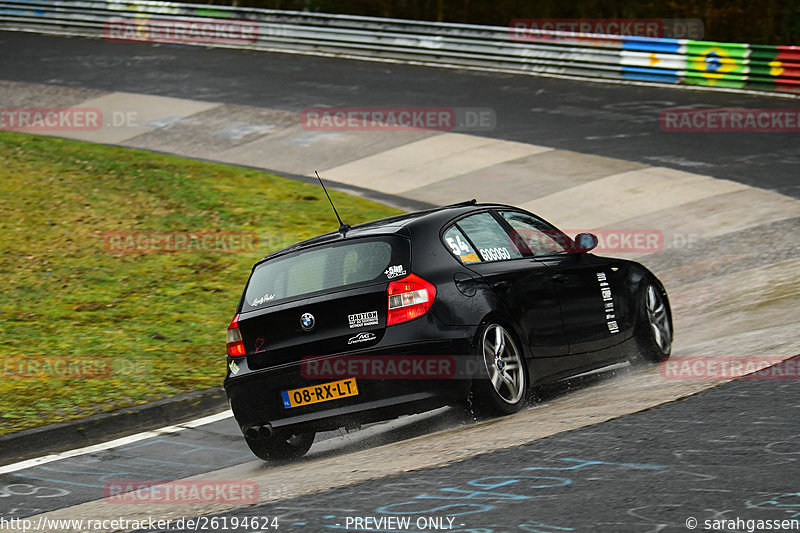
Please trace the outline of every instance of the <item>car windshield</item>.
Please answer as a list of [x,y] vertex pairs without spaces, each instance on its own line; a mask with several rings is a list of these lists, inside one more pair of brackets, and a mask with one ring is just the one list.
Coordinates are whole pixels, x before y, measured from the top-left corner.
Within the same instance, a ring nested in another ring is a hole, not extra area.
[[401,276],[406,272],[410,272],[410,241],[401,237],[388,236],[376,238],[364,238],[341,241],[331,245],[316,247],[264,262],[254,270],[246,288],[242,313],[262,308],[278,302],[296,299],[323,292],[332,292],[355,286],[387,281]]

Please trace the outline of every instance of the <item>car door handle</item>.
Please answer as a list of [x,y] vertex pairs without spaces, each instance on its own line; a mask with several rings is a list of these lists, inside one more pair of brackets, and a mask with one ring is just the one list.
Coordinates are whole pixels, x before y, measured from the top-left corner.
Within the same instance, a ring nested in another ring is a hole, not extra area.
[[511,282],[506,280],[507,281],[499,281],[492,284],[493,289],[503,290],[511,288],[512,285]]
[[559,273],[552,276],[552,280],[555,282],[560,283],[564,283],[569,279],[566,275],[562,273]]

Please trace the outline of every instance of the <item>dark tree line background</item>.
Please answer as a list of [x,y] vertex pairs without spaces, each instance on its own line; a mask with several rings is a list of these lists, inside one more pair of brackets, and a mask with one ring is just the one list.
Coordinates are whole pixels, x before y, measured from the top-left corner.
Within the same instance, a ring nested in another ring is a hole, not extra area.
[[697,18],[705,25],[705,40],[767,44],[800,45],[800,0],[531,0],[249,0],[188,0],[194,3],[319,12],[505,26],[514,18],[627,18],[647,19],[664,18]]

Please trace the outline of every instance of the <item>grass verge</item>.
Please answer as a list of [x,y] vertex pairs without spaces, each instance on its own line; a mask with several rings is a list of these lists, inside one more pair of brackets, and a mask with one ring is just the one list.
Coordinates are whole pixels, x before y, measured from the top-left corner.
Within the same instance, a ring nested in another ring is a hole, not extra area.
[[[0,434],[139,404],[181,393],[220,385],[224,372],[225,331],[253,263],[271,251],[338,227],[322,189],[262,172],[127,149],[0,131],[0,285]],[[353,224],[398,213],[393,208],[333,191],[331,195],[346,222]],[[142,239],[170,235],[175,241],[157,241]]]

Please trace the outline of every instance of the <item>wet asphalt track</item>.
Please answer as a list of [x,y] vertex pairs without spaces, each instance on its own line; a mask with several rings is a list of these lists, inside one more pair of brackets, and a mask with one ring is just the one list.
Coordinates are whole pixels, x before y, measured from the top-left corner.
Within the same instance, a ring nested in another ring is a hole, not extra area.
[[100,40],[58,37],[0,31],[0,79],[156,95],[296,111],[313,106],[355,106],[470,107],[495,109],[496,128],[481,135],[663,166],[736,181],[800,198],[800,145],[797,133],[668,133],[660,131],[659,112],[672,107],[708,107],[787,108],[800,109],[798,100],[717,92],[667,89],[486,73],[298,55],[135,43],[110,43]]
[[[800,404],[800,382],[796,379],[783,381],[738,380],[678,401],[606,422],[567,432],[522,446],[491,452],[446,466],[422,470],[268,504],[252,506],[217,516],[231,524],[246,517],[277,517],[278,531],[309,532],[354,529],[356,518],[410,517],[411,527],[380,527],[374,521],[366,531],[432,531],[432,524],[443,524],[460,533],[572,532],[601,533],[674,533],[691,531],[686,522],[695,519],[701,532],[708,521],[741,519],[740,524],[722,524],[721,531],[747,531],[759,521],[796,520],[789,530],[800,531],[800,433],[796,415]],[[781,364],[795,373],[800,357]],[[147,530],[180,533],[186,529]],[[455,517],[451,525],[444,516]]]
[[[121,480],[132,481],[171,481],[218,470],[252,461],[254,471],[261,467],[262,462],[254,457],[245,443],[234,419],[229,418],[176,433],[166,434],[113,448],[63,459],[6,473],[0,475],[0,518],[26,517],[105,498],[107,484]],[[342,431],[319,433],[307,460],[324,455],[343,453],[357,449],[410,438],[463,423],[463,416],[452,409],[439,409],[434,412],[366,426],[359,431],[349,435]]]
[[[347,516],[385,515],[441,516],[456,509],[464,512],[453,526],[484,533],[508,531],[684,531],[687,517],[800,518],[797,478],[800,444],[796,421],[798,383],[737,382],[646,412],[563,434],[514,449],[493,452],[459,463],[239,511],[229,516],[280,516],[280,531],[313,531],[343,527]],[[289,55],[136,44],[120,44],[0,32],[0,79],[152,94],[299,111],[308,106],[438,106],[494,108],[498,127],[485,135],[670,167],[735,180],[800,198],[798,134],[670,134],[659,131],[658,113],[666,107],[798,107],[797,101],[740,95],[600,84]],[[124,475],[131,479],[176,479],[252,460],[231,418],[191,431],[144,441],[115,450],[74,458],[0,476],[0,517],[26,516],[102,497],[103,480]],[[413,425],[408,436],[460,422],[444,413],[434,421]]]

